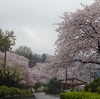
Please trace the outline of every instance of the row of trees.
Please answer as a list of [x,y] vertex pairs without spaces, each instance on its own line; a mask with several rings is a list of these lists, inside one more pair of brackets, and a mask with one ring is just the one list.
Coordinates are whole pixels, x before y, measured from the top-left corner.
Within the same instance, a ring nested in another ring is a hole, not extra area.
[[[31,80],[28,81],[28,75],[32,76],[31,75],[31,73],[30,73],[28,68],[30,67],[36,66],[34,65],[38,62],[42,62],[43,64],[46,60],[46,54],[43,54],[42,56],[38,54],[33,54],[33,53],[30,47],[25,46],[21,46],[17,49],[15,51],[16,54],[8,52],[6,51],[11,51],[12,48],[11,48],[14,44],[15,46],[15,39],[16,41],[15,37],[17,36],[15,36],[13,31],[7,31],[3,32],[0,28],[0,52],[1,50],[0,55],[1,58],[0,63],[0,85],[1,85],[13,86],[18,87],[20,82],[20,86],[22,81],[26,81],[24,83],[26,82],[27,84],[27,81],[30,82],[32,81],[31,77],[30,78]],[[22,62],[21,63],[20,65],[19,60],[20,58]],[[25,57],[18,56],[17,54],[24,56]],[[29,63],[27,65],[27,63],[29,59]],[[17,64],[15,67],[14,64]],[[28,59],[24,59],[24,57],[26,58]],[[3,58],[3,63],[2,61]],[[21,68],[20,66],[21,64]],[[16,63],[17,62],[19,63]],[[29,67],[28,66],[29,64]]]
[[33,53],[30,47],[24,46],[20,46],[19,48],[15,50],[15,54],[16,53],[25,57],[28,59],[29,59],[29,66],[30,68],[35,66],[37,62],[38,63],[42,63],[46,62],[47,56],[46,58],[46,54],[44,54],[40,55],[35,53],[36,54]]
[[[53,56],[47,55],[49,54],[44,54],[40,55],[35,53],[35,55],[32,51],[30,47],[25,46],[21,46],[17,49],[15,51],[11,51],[12,48],[11,48],[14,44],[15,46],[15,39],[16,41],[15,37],[17,36],[15,36],[13,31],[7,31],[3,32],[0,28],[0,52],[1,50],[0,55],[0,81],[1,81],[0,85],[5,84],[3,85],[11,86],[9,85],[14,86],[19,86],[19,83],[22,84],[19,82],[24,81],[24,83],[28,83],[28,81],[30,85],[32,80],[33,82],[33,78],[31,69],[29,69],[30,66],[30,68],[35,66],[37,62],[38,63],[42,63],[47,62],[48,58]],[[15,72],[15,76],[14,74]],[[10,52],[7,52],[8,51]]]
[[[31,67],[35,66],[36,63],[41,63],[39,62],[44,63],[46,60],[46,54],[44,54],[40,55],[35,53],[34,55],[30,47],[24,46],[20,46],[19,48],[15,50],[15,54],[16,53],[20,55],[24,56],[24,57],[29,59],[29,67]],[[10,51],[12,49],[11,46],[15,45],[15,39],[16,41],[15,37],[17,36],[15,36],[13,31],[7,31],[7,29],[4,33],[0,28],[0,51],[4,52],[5,53],[4,64],[5,67],[6,63],[6,51]]]

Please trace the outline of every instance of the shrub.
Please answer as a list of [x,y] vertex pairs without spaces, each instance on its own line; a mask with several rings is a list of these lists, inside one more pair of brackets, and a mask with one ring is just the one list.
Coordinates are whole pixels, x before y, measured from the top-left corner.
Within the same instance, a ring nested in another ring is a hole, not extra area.
[[32,93],[27,90],[23,90],[18,88],[12,87],[11,88],[4,86],[0,86],[0,97],[8,96],[8,95],[12,96],[17,95],[31,95]]
[[99,93],[100,95],[100,86],[96,88],[97,93]]
[[60,92],[60,83],[56,78],[52,78],[51,80],[50,78],[50,81],[47,85],[46,90],[45,88],[46,93],[51,94],[59,94]]
[[45,92],[49,91],[48,90],[48,87],[45,86],[43,90]]
[[39,82],[38,82],[36,83],[35,84],[35,90],[36,90],[43,85]]
[[[95,92],[100,93],[100,88],[99,89],[100,85],[100,78],[95,78],[97,79],[93,79],[95,80],[89,84],[85,86],[85,91],[94,92]],[[99,92],[98,92],[98,91],[99,91]]]
[[24,77],[23,74],[21,70],[18,66],[12,66],[14,67],[7,66],[4,68],[3,64],[0,68],[0,86],[5,85],[9,87],[20,87],[21,85],[20,83],[23,79],[24,81]]
[[61,93],[60,95],[60,99],[100,99],[100,95],[96,93],[84,92],[69,92],[65,93]]

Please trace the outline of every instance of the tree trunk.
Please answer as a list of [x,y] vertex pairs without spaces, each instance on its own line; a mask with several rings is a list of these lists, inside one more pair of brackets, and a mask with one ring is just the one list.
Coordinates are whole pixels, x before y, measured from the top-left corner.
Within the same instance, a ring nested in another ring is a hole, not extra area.
[[6,47],[4,47],[4,72],[5,74],[6,62]]
[[66,68],[66,74],[65,85],[65,90],[67,90],[67,69],[69,68]]

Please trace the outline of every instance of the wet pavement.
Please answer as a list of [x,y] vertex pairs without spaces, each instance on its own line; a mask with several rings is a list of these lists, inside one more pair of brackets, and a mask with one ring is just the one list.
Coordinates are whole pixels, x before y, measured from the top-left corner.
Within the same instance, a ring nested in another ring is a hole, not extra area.
[[52,95],[48,95],[43,92],[39,93],[34,93],[34,94],[36,97],[36,99],[61,99],[57,96]]

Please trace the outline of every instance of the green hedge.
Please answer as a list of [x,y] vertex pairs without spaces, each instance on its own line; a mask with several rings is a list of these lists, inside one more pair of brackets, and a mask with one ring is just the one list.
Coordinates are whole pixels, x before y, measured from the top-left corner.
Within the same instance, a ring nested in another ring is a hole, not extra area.
[[25,90],[13,87],[10,88],[5,86],[0,86],[0,97],[8,96],[21,95],[31,95],[32,93],[27,90]]
[[87,92],[67,92],[65,93],[61,93],[60,95],[60,99],[100,99],[100,94]]

